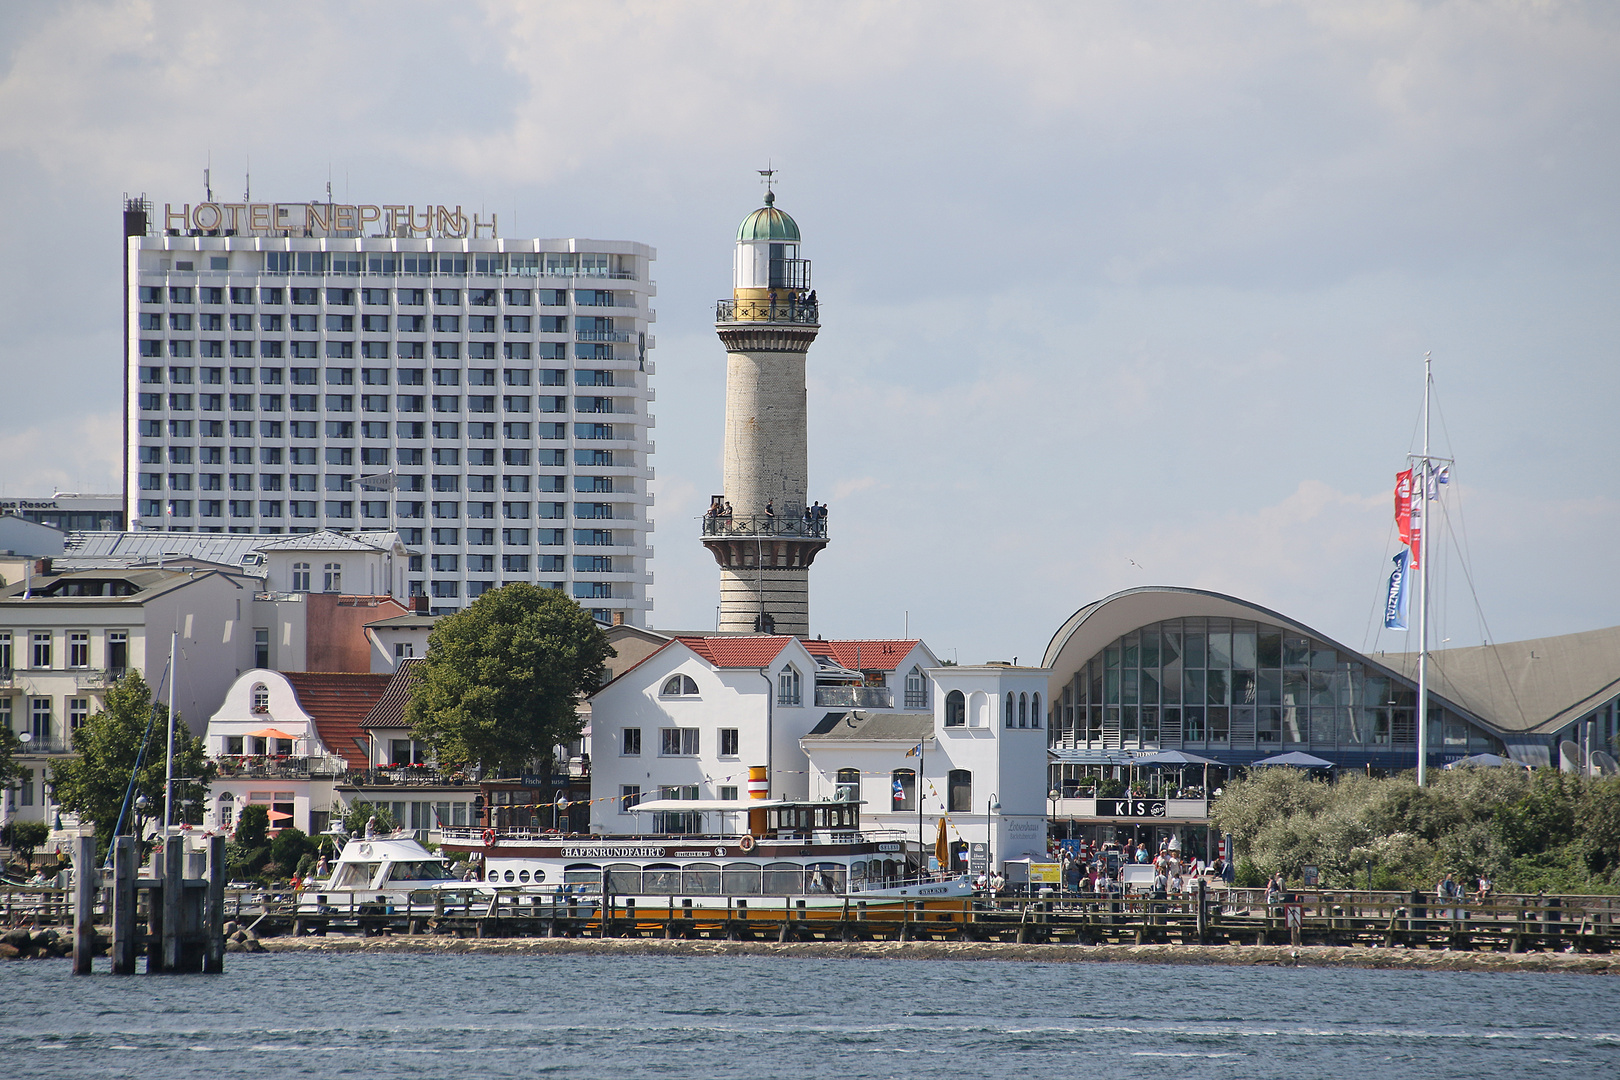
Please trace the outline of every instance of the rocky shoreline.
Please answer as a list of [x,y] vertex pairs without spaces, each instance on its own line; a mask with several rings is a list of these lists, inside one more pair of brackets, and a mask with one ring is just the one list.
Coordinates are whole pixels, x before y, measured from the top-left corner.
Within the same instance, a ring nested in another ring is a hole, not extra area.
[[693,940],[564,938],[476,939],[441,936],[332,937],[262,938],[263,951],[271,953],[343,954],[360,953],[540,956],[579,954],[639,956],[761,956],[850,959],[1014,961],[1052,963],[1091,963],[1102,962],[1201,965],[1348,967],[1406,970],[1494,972],[1553,972],[1620,976],[1620,957],[1599,954],[1472,952],[1418,949],[1311,946],[1090,945],[934,942],[782,943]]

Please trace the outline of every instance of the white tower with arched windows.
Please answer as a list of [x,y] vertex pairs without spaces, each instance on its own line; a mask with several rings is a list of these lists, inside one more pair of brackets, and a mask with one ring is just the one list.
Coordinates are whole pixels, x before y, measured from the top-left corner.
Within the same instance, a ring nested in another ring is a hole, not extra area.
[[728,353],[723,489],[704,519],[703,540],[721,567],[720,631],[809,634],[808,567],[827,541],[826,516],[808,503],[806,355],[819,330],[818,306],[810,281],[810,262],[800,256],[800,229],[791,217],[774,206],[774,193],[768,190],[764,206],[751,213],[739,226],[734,253],[733,297],[717,303],[716,330]]

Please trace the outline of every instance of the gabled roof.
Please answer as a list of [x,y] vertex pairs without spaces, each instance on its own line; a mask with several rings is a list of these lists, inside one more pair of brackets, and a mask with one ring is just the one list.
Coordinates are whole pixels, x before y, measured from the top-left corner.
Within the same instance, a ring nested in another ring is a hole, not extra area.
[[403,659],[393,675],[389,677],[387,688],[365,718],[361,726],[365,729],[384,728],[402,728],[405,724],[404,715],[411,691],[420,678],[419,666],[424,658],[412,657]]
[[858,639],[828,640],[816,639],[803,641],[804,646],[813,656],[829,658],[840,666],[853,671],[895,670],[921,641],[917,639]]
[[828,713],[802,738],[818,740],[901,741],[914,744],[934,732],[934,717],[932,713],[871,713],[856,711],[843,713]]
[[703,636],[679,637],[675,639],[714,666],[720,668],[759,668],[769,665],[795,638],[788,635],[753,635],[749,636]]
[[312,533],[289,535],[256,544],[254,549],[261,552],[282,551],[350,551],[374,553],[388,550],[383,543],[366,541],[355,535],[346,535],[326,530]]
[[416,613],[408,613],[388,618],[365,623],[366,628],[403,629],[432,628],[442,616]]
[[363,722],[384,694],[394,676],[366,673],[282,672],[283,676],[294,689],[300,706],[313,720],[322,743],[333,753],[345,758],[352,768],[367,768],[366,755],[355,740],[365,741]]
[[[19,582],[0,588],[0,599],[30,604],[70,603],[76,606],[117,602],[144,604],[164,594],[216,575],[239,585],[248,579],[218,569],[190,570],[113,568],[109,569],[73,571]],[[25,599],[24,592],[32,594]]]

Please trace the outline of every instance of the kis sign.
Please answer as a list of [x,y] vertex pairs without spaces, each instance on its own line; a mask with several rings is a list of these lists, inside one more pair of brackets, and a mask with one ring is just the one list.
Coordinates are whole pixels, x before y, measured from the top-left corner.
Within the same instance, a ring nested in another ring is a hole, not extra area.
[[1102,817],[1161,818],[1166,816],[1166,802],[1162,799],[1131,798],[1129,799],[1097,799],[1096,804],[1096,815]]

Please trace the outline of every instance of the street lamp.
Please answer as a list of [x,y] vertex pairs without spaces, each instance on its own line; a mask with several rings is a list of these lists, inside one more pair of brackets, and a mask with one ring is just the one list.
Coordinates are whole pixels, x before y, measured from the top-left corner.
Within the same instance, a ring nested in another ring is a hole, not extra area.
[[1001,805],[993,792],[987,803],[987,839],[986,843],[987,863],[987,875],[994,875],[993,846],[993,826],[992,815],[1001,809]]

